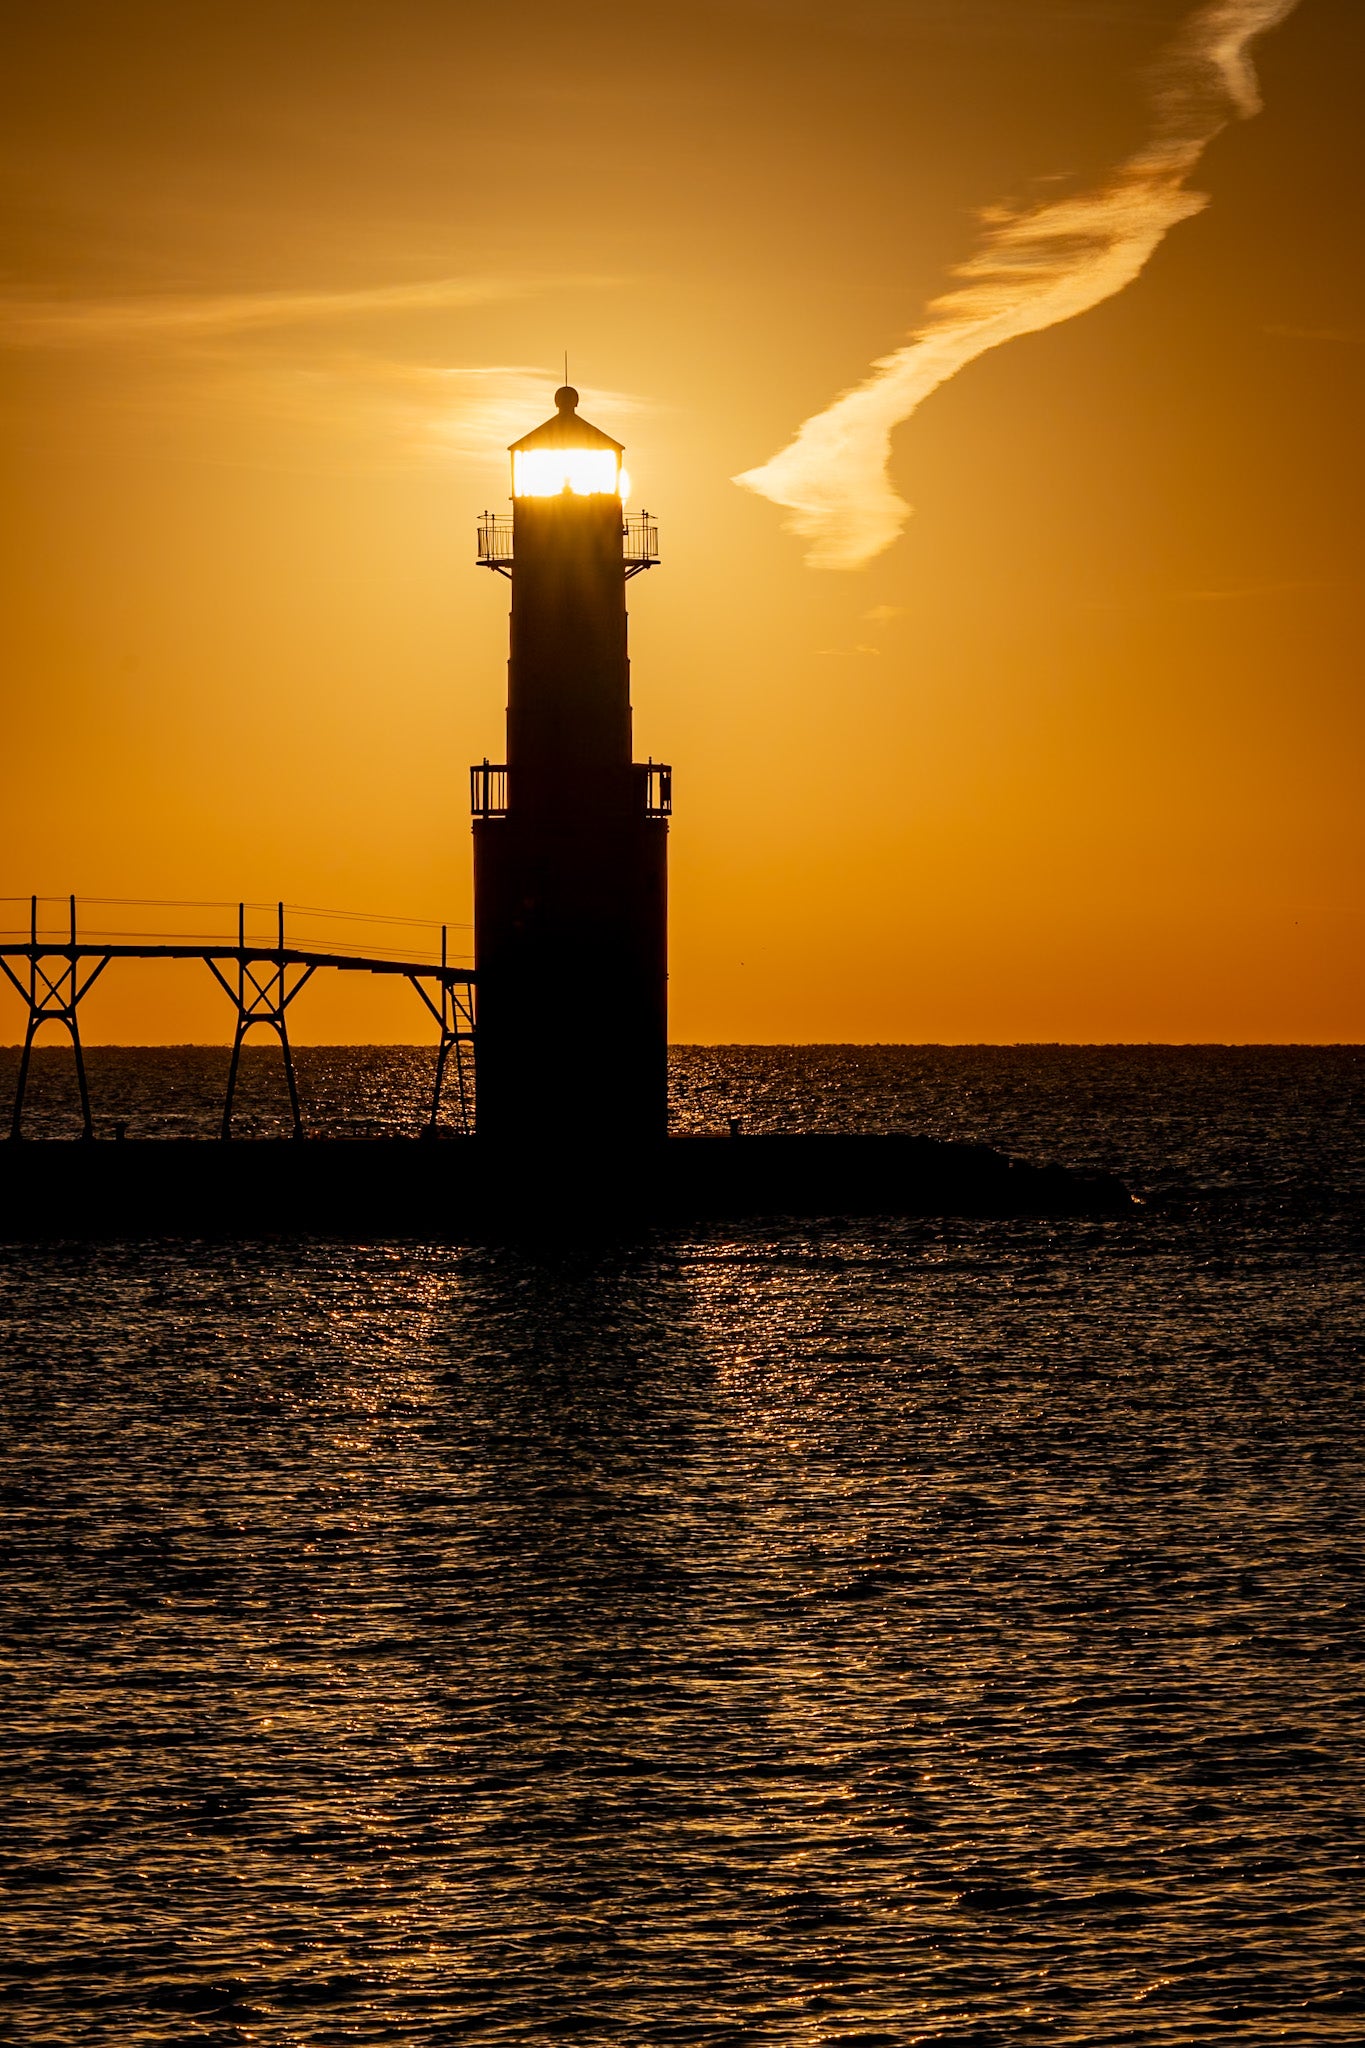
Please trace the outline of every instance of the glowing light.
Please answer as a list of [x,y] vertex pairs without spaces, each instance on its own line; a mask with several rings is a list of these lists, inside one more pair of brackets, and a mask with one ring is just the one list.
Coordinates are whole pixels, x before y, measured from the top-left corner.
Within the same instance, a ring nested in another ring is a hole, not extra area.
[[615,452],[607,449],[550,448],[513,451],[513,492],[516,497],[553,497],[567,492],[575,496],[618,495],[624,497],[626,481]]

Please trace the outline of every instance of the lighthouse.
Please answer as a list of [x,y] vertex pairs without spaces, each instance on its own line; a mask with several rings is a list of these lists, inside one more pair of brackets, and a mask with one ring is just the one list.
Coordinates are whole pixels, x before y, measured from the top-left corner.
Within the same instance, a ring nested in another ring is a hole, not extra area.
[[672,772],[666,764],[634,761],[625,584],[658,561],[657,530],[647,514],[628,519],[622,446],[577,414],[578,393],[567,384],[555,394],[556,415],[511,446],[511,515],[484,513],[478,532],[478,564],[510,580],[511,600],[505,759],[471,769],[475,891],[477,1131],[501,1150],[594,1158],[649,1147],[666,1136],[667,962],[667,844]]

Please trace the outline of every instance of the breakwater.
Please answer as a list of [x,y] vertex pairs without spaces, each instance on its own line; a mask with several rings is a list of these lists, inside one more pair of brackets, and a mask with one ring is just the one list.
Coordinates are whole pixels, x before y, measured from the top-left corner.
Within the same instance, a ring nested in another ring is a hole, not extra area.
[[217,1143],[208,1140],[30,1141],[0,1146],[0,1232],[6,1236],[212,1233],[414,1231],[447,1238],[525,1225],[571,1230],[584,1226],[777,1216],[888,1215],[999,1216],[1121,1214],[1135,1205],[1115,1176],[1019,1162],[988,1146],[914,1136],[808,1134],[677,1137],[623,1154],[508,1153],[471,1139],[270,1139]]

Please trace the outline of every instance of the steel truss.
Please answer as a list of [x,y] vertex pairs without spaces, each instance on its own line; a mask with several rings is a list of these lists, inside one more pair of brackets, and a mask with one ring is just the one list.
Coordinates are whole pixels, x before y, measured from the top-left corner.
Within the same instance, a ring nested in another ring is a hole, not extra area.
[[271,1029],[278,1035],[289,1096],[294,1138],[301,1141],[305,1135],[287,1027],[287,1008],[316,972],[316,962],[297,968],[294,983],[289,985],[284,940],[284,905],[278,903],[278,945],[275,957],[268,961],[248,958],[245,939],[245,906],[239,903],[238,944],[234,979],[230,979],[210,955],[205,963],[236,1008],[236,1021],[220,1135],[223,1140],[230,1139],[235,1092],[242,1044],[253,1025]]
[[37,897],[31,899],[30,944],[21,954],[28,971],[22,979],[2,953],[0,967],[29,1008],[11,1120],[10,1137],[16,1140],[21,1136],[22,1110],[33,1042],[41,1024],[51,1021],[67,1029],[73,1048],[81,1107],[83,1140],[93,1138],[92,1116],[78,1022],[78,1005],[108,964],[109,954],[78,948],[76,936],[76,898],[69,897],[70,937],[66,949],[39,942],[37,932]]
[[442,974],[437,986],[438,1002],[433,1000],[421,977],[409,976],[413,988],[436,1021],[440,1030],[430,1115],[423,1135],[432,1140],[436,1137],[446,1069],[452,1053],[455,1059],[455,1071],[461,1128],[467,1135],[471,1128],[468,1066],[472,1063],[475,1036],[474,987],[472,979],[462,983],[450,979],[447,964],[447,928],[442,928]]
[[68,1031],[74,1051],[84,1139],[95,1136],[78,1020],[79,1005],[111,960],[164,958],[201,959],[235,1007],[236,1018],[220,1134],[230,1140],[242,1045],[253,1027],[273,1031],[281,1048],[295,1139],[306,1136],[288,1032],[287,1009],[321,967],[401,976],[409,982],[439,1027],[431,1107],[422,1136],[436,1137],[449,1065],[454,1056],[460,1130],[469,1136],[472,1129],[470,1084],[475,1031],[474,977],[471,970],[448,964],[447,927],[442,927],[440,965],[326,952],[286,946],[283,904],[277,905],[276,945],[269,947],[246,943],[244,905],[239,905],[237,944],[80,942],[75,897],[69,898],[69,938],[55,942],[38,937],[38,897],[30,899],[30,930],[27,944],[0,945],[0,969],[28,1007],[28,1015],[10,1123],[10,1140],[20,1140],[33,1040],[43,1023],[55,1022]]

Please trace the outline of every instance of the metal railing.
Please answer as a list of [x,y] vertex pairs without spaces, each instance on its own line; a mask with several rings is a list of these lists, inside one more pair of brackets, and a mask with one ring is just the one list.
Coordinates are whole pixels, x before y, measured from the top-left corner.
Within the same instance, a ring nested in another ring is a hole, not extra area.
[[635,764],[637,776],[642,780],[644,794],[644,807],[647,817],[664,818],[672,814],[672,765],[654,762],[652,758],[645,764]]
[[[514,566],[513,522],[511,515],[486,512],[481,515],[476,528],[477,565],[510,576]],[[638,517],[624,520],[622,526],[624,571],[627,578],[659,564],[658,524],[656,520],[643,511]]]
[[507,786],[508,772],[505,764],[492,764],[486,759],[481,763],[470,767],[471,811],[475,818],[500,818],[507,816],[508,804]]
[[639,517],[625,520],[623,524],[623,552],[626,578],[658,565],[659,560],[658,523],[643,511]]
[[477,529],[477,565],[511,576],[513,563],[513,526],[511,516],[494,514],[486,511],[481,515]]
[[[508,814],[508,770],[506,764],[495,764],[486,760],[470,768],[471,813],[475,819],[505,818]],[[638,802],[646,815],[655,818],[668,818],[672,811],[672,765],[650,760],[645,763],[632,763]]]
[[[71,948],[142,952],[163,948],[202,951],[305,952],[327,960],[402,962],[402,969],[457,965],[447,934],[469,934],[473,927],[441,920],[347,911],[304,904],[220,899],[145,899],[32,895],[0,898],[0,952],[13,949],[69,952]],[[288,915],[288,940],[284,936],[284,915]],[[467,937],[453,943],[468,948]]]

